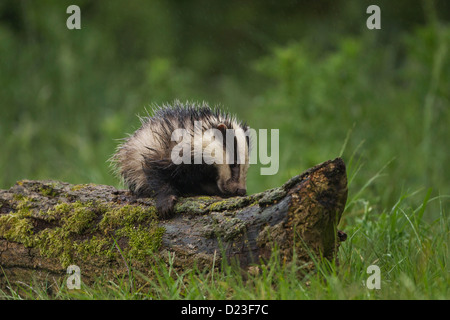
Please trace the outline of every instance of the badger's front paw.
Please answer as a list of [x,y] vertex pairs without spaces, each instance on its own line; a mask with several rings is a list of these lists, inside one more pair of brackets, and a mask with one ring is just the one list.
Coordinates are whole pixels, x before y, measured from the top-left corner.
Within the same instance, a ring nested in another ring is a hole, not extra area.
[[177,198],[177,196],[173,195],[167,195],[165,196],[160,196],[156,197],[156,208],[158,212],[158,216],[162,219],[167,219],[171,218],[174,214],[174,206],[176,202]]

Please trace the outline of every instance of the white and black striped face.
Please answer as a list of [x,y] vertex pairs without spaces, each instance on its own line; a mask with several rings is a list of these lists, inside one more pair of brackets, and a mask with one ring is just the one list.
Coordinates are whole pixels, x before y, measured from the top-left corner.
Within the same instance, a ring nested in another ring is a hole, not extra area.
[[[227,160],[222,164],[216,164],[218,171],[217,185],[219,189],[224,195],[231,196],[242,196],[246,195],[246,183],[247,173],[249,166],[249,138],[245,131],[236,125],[238,129],[232,130],[232,138],[224,139],[223,152],[224,150],[223,158]],[[223,124],[219,124],[218,128],[222,133],[228,128]],[[224,132],[224,138],[226,136]]]

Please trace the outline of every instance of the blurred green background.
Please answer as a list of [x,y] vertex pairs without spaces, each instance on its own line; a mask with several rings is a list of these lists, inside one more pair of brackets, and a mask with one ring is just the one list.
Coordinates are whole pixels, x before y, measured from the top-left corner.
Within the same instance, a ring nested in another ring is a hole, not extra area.
[[[107,163],[119,140],[139,127],[138,114],[144,114],[144,108],[178,99],[219,104],[248,122],[254,128],[280,129],[279,173],[274,176],[260,176],[258,164],[249,170],[248,191],[252,193],[280,185],[289,178],[318,163],[342,155],[349,167],[350,194],[357,192],[384,167],[383,175],[363,191],[381,205],[393,205],[402,193],[431,188],[434,195],[450,194],[449,146],[450,134],[450,4],[446,1],[355,1],[332,0],[318,1],[172,1],[166,0],[130,1],[49,1],[1,0],[0,6],[0,189],[10,188],[19,179],[56,179],[74,183],[101,183],[122,187]],[[75,3],[81,7],[81,30],[68,30],[66,7]],[[368,30],[366,7],[376,3],[381,9],[381,30]]]

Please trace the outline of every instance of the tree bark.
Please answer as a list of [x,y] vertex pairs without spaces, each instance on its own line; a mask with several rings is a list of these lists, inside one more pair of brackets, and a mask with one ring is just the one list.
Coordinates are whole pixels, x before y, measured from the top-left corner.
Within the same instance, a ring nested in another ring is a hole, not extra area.
[[244,268],[263,263],[269,258],[275,245],[285,262],[291,262],[294,256],[297,262],[306,263],[311,262],[311,254],[321,255],[327,259],[336,259],[339,242],[345,240],[345,234],[336,230],[344,209],[347,197],[347,182],[345,165],[342,159],[338,158],[318,165],[291,179],[280,187],[253,195],[223,199],[218,197],[201,197],[181,198],[175,207],[176,216],[169,220],[158,221],[152,198],[136,198],[127,191],[104,185],[76,185],[55,181],[20,181],[8,190],[0,190],[0,287],[19,282],[28,283],[32,280],[60,279],[66,275],[68,265],[80,266],[82,281],[88,283],[99,277],[110,277],[129,274],[130,270],[137,270],[148,275],[156,261],[171,261],[173,268],[183,269],[195,266],[201,269],[219,265],[223,258]]

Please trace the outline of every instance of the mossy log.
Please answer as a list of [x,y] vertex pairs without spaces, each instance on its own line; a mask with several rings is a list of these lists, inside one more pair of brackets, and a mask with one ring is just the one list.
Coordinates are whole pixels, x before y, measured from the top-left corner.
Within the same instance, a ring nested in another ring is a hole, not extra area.
[[172,267],[180,269],[192,267],[209,268],[214,265],[219,266],[223,258],[236,262],[244,268],[265,262],[276,245],[284,263],[292,261],[294,249],[296,260],[306,263],[311,261],[311,251],[328,259],[335,259],[340,241],[344,240],[344,234],[336,230],[347,200],[347,182],[345,165],[342,159],[338,158],[318,165],[291,179],[280,187],[248,196],[223,199],[203,196],[180,199],[175,207],[176,213],[175,218],[160,221],[157,216],[152,198],[136,198],[127,191],[108,186],[91,184],[75,185],[54,181],[39,181],[21,180],[8,190],[0,190],[0,288],[17,282],[28,283],[33,280],[60,279],[66,275],[68,265],[80,266],[82,281],[88,283],[99,277],[126,276],[132,269],[147,274],[156,260],[165,262],[170,255]]

